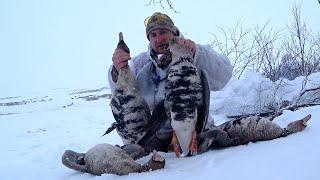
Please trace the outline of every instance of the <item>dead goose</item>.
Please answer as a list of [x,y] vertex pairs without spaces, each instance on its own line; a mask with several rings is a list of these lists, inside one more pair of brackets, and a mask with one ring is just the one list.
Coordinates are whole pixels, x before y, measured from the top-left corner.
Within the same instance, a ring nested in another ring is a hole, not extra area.
[[[124,144],[138,143],[146,133],[146,129],[145,128],[148,124],[151,117],[151,113],[148,105],[144,99],[139,95],[136,85],[136,81],[134,77],[131,73],[129,66],[127,66],[120,69],[117,81],[117,86],[112,96],[110,104],[116,123],[113,124],[121,138]],[[119,42],[117,48],[121,48],[129,53],[130,51],[129,49],[123,40],[123,36],[121,32],[119,34]],[[110,132],[108,130],[106,133]]]
[[169,48],[172,54],[172,61],[165,87],[166,92],[165,105],[168,117],[170,117],[172,127],[174,132],[173,133],[172,143],[174,152],[179,157],[181,154],[181,150],[183,156],[188,155],[193,155],[197,153],[197,134],[202,132],[203,127],[206,123],[209,107],[210,91],[207,80],[202,72],[198,71],[193,61],[194,61],[191,50],[186,46],[177,42],[178,38],[173,38],[169,44]]
[[205,152],[211,149],[215,149],[223,147],[233,146],[246,144],[252,142],[262,141],[275,139],[281,137],[285,137],[293,133],[301,131],[305,129],[307,125],[307,121],[311,118],[310,114],[305,117],[299,120],[289,123],[286,128],[282,128],[271,120],[267,118],[263,118],[254,116],[243,119],[234,120],[226,122],[222,124],[199,135],[199,152]]
[[[99,144],[90,149],[85,153],[78,153],[70,150],[66,150],[62,157],[62,162],[66,167],[82,172],[89,173],[95,175],[101,175],[107,173],[107,174],[126,175],[130,173],[141,172],[145,172],[151,170],[155,170],[159,169],[164,168],[165,164],[165,159],[159,155],[156,151],[153,152],[153,156],[151,158],[146,164],[142,165],[136,162],[132,157],[127,154],[127,152],[119,147],[104,143],[105,144]],[[126,149],[130,151],[129,148],[137,149],[137,144],[131,144],[133,146],[127,145]]]

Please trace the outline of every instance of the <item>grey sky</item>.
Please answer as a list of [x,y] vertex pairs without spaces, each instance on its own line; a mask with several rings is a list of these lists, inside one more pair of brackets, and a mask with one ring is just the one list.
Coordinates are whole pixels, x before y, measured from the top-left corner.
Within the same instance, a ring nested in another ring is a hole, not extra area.
[[[291,9],[295,1],[300,4],[300,1],[286,0],[274,0],[264,1],[244,0],[240,1],[236,0],[221,1],[211,0],[195,1],[171,0],[179,13],[175,13],[166,6],[164,10],[158,5],[144,6],[150,1],[142,0],[138,1],[126,0],[115,1],[100,0],[96,1],[80,0],[0,0],[0,65],[0,96],[10,94],[18,94],[22,92],[28,92],[41,91],[56,88],[92,88],[107,85],[107,70],[111,63],[111,57],[117,42],[117,37],[119,30],[124,33],[125,40],[130,48],[133,56],[146,49],[148,42],[145,35],[144,19],[156,11],[167,13],[174,21],[184,35],[198,43],[203,44],[210,43],[211,33],[217,31],[217,26],[232,27],[239,21],[248,27],[264,23],[269,19],[271,27],[284,27],[289,23],[291,16]],[[313,31],[320,31],[320,27],[317,22],[320,18],[320,4],[315,0],[305,0],[302,4],[302,16]]]

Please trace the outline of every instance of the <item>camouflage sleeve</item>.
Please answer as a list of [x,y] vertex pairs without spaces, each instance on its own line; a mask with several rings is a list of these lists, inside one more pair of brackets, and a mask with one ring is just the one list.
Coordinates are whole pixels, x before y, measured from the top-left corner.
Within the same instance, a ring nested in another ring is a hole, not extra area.
[[204,72],[205,72],[208,78],[210,89],[213,91],[221,90],[227,83],[231,77],[233,68],[228,58],[225,56],[216,52],[208,45],[206,46],[197,44],[197,48],[195,56],[195,65]]

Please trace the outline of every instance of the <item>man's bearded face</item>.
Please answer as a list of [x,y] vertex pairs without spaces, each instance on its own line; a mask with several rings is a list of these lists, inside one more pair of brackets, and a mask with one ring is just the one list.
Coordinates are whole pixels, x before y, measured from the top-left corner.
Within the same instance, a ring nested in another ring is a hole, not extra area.
[[151,31],[149,34],[149,38],[152,49],[157,53],[162,54],[164,54],[166,50],[168,47],[170,41],[174,36],[174,34],[172,32],[165,29],[158,29]]

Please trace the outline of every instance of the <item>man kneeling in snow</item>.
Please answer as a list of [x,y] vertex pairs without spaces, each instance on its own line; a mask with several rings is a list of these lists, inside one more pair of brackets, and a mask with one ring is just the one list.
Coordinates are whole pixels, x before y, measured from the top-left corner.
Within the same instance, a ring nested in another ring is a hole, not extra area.
[[[117,87],[117,83],[119,72],[122,68],[129,66],[132,73],[136,80],[140,96],[142,96],[149,106],[152,113],[155,107],[165,99],[165,83],[168,76],[169,70],[172,65],[171,62],[166,63],[159,61],[161,56],[166,53],[170,42],[173,38],[177,38],[177,43],[188,47],[191,52],[194,60],[193,63],[199,72],[205,75],[211,90],[218,90],[222,89],[232,76],[232,67],[227,57],[219,54],[212,50],[210,46],[205,46],[197,44],[191,40],[183,37],[179,30],[174,24],[170,17],[164,14],[156,12],[145,20],[146,30],[146,35],[149,42],[148,52],[144,52],[131,59],[130,56],[130,52],[118,47],[115,50],[112,58],[113,64],[110,68],[108,78],[112,92],[114,92]],[[167,120],[147,143],[148,149],[154,149],[162,151],[168,151],[168,147],[171,141],[173,132],[170,121],[171,120]]]

